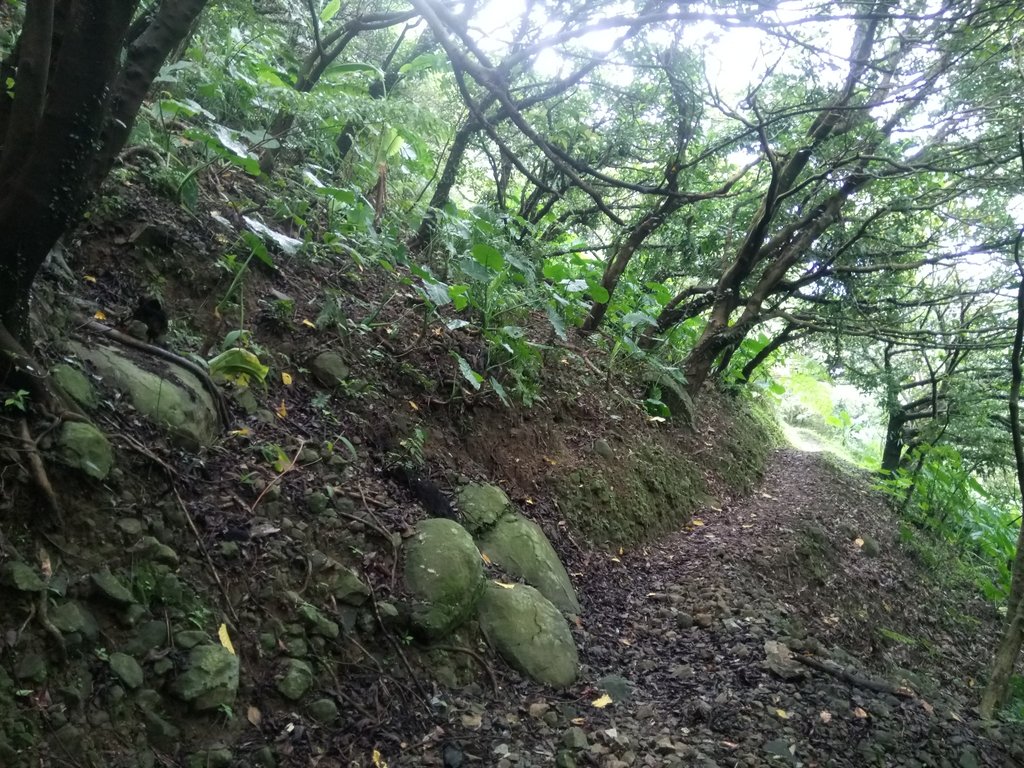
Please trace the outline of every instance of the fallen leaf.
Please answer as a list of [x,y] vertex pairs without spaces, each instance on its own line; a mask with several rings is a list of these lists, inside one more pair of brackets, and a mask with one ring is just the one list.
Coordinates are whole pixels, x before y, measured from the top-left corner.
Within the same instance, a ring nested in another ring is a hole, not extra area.
[[468,714],[463,714],[461,718],[462,725],[467,728],[476,729],[481,727],[482,723],[482,716],[478,714],[474,715]]
[[584,725],[586,721],[583,717],[572,718],[570,722],[574,725],[579,726]]
[[832,718],[832,714],[828,711],[821,711],[819,714],[819,719],[824,723],[830,723]]
[[373,765],[377,768],[388,768],[388,764],[384,760],[379,750],[375,749],[372,752],[372,759]]
[[254,726],[259,726],[262,719],[261,711],[256,706],[248,706],[246,716],[248,721]]
[[494,583],[498,586],[505,589],[514,589],[515,584],[506,583],[495,581]]
[[414,402],[410,400],[408,403],[412,411],[418,411],[419,409],[418,405]]
[[101,310],[97,310],[92,317],[99,321],[103,321],[107,319],[106,313]]
[[619,557],[615,556],[611,556],[610,559],[612,562],[621,563],[621,559]]
[[934,715],[934,707],[927,701],[923,699],[920,699],[921,704],[923,709],[930,715]]
[[869,715],[863,708],[859,707],[855,707],[853,711],[853,717],[860,719],[868,719]]
[[492,562],[487,554],[483,552],[480,553],[482,561],[486,564],[491,566]]
[[86,275],[82,277],[84,281],[91,284],[97,284],[97,278],[91,275]]
[[689,524],[695,527],[700,527],[705,525],[702,520],[697,518],[692,518]]
[[599,709],[602,709],[613,703],[612,698],[607,694],[603,694],[602,696],[595,700],[591,702],[592,706]]
[[277,405],[276,412],[277,416],[281,419],[285,419],[287,417],[288,413],[286,405],[283,398],[278,406]]
[[789,716],[788,712],[782,709],[775,709],[774,714],[781,719],[788,720]]
[[864,544],[864,540],[859,537],[854,540],[855,547],[856,545],[858,548],[862,548]]
[[222,623],[218,630],[218,636],[222,646],[228,650],[232,655],[236,655],[226,624]]
[[247,427],[241,427],[243,428],[236,429],[229,432],[229,436],[249,436],[251,433],[251,429]]
[[524,500],[527,505],[535,505],[535,501],[532,498],[528,497]]
[[315,323],[308,319],[303,319],[301,322],[302,325],[309,327],[309,328],[316,329],[316,327]]
[[282,370],[281,377],[282,383],[286,386],[291,386],[293,382],[293,378],[291,374]]

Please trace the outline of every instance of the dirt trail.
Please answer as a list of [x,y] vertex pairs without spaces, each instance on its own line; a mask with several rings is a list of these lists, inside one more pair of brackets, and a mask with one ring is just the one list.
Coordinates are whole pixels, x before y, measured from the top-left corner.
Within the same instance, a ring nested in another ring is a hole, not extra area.
[[[623,555],[592,555],[573,572],[584,604],[584,619],[577,633],[584,668],[579,686],[558,697],[501,675],[505,695],[487,702],[460,694],[447,701],[449,724],[444,735],[465,753],[449,751],[447,759],[411,733],[397,764],[465,765],[540,766],[802,765],[807,766],[1024,766],[1024,739],[1009,728],[977,723],[971,710],[999,617],[971,588],[948,575],[930,575],[916,549],[900,544],[894,515],[870,489],[870,478],[833,467],[824,455],[781,450],[773,459],[761,488],[753,496],[700,514],[685,530],[644,549]],[[768,659],[769,651],[787,649],[813,663]],[[603,709],[592,706],[604,687],[616,701]]]

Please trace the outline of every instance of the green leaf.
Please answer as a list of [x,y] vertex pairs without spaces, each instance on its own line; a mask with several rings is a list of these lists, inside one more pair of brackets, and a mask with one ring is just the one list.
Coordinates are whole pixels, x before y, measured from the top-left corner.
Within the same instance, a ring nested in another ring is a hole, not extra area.
[[399,72],[403,76],[444,66],[447,64],[447,57],[437,54],[432,54],[428,53],[419,55],[409,62],[400,67]]
[[377,67],[371,64],[356,62],[335,63],[326,70],[325,75],[360,73],[366,73],[374,75],[376,78],[383,79],[383,72]]
[[652,326],[656,325],[656,320],[645,312],[631,312],[623,317],[623,324],[632,329],[638,325],[643,325]]
[[327,23],[340,11],[341,5],[341,0],[330,0],[321,12],[320,15],[320,22]]
[[430,279],[423,278],[423,289],[426,296],[437,308],[453,302],[449,292],[449,287],[445,283]]
[[555,261],[545,261],[542,272],[545,278],[557,282],[568,279],[570,272],[568,268],[563,264]]
[[545,304],[545,311],[555,333],[563,341],[567,339],[564,321],[555,308],[549,304]]
[[505,260],[501,253],[491,245],[484,243],[479,243],[474,245],[471,252],[475,260],[482,265],[496,272],[501,271],[505,265]]
[[452,353],[457,360],[461,374],[470,384],[474,390],[479,390],[484,379],[483,376],[476,372],[465,359],[456,353]]
[[610,299],[610,293],[604,286],[597,284],[589,285],[588,292],[591,298],[596,302],[600,304],[606,304]]
[[260,381],[264,381],[269,371],[268,367],[262,364],[258,357],[249,350],[236,347],[225,351],[208,361],[211,378],[224,379],[245,385],[250,377]]
[[455,309],[458,311],[465,309],[469,303],[469,286],[464,284],[457,284],[448,287],[448,294],[452,301]]
[[509,399],[506,391],[501,383],[493,376],[489,378],[489,382],[492,388],[506,407],[511,407],[511,403]]
[[303,244],[303,241],[286,235],[270,228],[258,221],[247,216],[242,216],[243,220],[248,227],[254,232],[270,240],[282,250],[286,255],[292,255],[296,253]]

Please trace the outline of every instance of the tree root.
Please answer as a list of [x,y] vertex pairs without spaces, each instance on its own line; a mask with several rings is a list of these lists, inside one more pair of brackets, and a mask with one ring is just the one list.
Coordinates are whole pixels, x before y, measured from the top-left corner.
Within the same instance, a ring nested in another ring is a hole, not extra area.
[[62,521],[63,517],[61,505],[49,479],[43,462],[38,450],[37,443],[32,437],[26,419],[22,418],[20,422],[20,437],[25,449],[31,475],[37,487],[43,496],[49,511]]
[[16,385],[25,386],[38,408],[46,414],[53,414],[57,418],[72,418],[87,421],[87,417],[79,408],[76,403],[53,382],[45,370],[0,321],[0,382],[10,377]]
[[794,654],[793,658],[807,666],[840,679],[854,686],[872,691],[889,694],[903,698],[915,698],[918,694],[904,686],[897,686],[885,681],[871,678],[848,671],[835,663],[818,659],[814,657]]
[[225,429],[230,423],[230,418],[224,396],[220,389],[213,381],[207,371],[197,364],[166,349],[142,341],[93,319],[81,317],[79,321],[81,326],[110,338],[121,344],[162,359],[188,371],[197,377],[213,399],[221,424]]

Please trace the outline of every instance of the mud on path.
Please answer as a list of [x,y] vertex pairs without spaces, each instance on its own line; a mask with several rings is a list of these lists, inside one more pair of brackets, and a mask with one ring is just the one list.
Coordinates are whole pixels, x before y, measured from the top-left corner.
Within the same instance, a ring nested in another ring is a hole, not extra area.
[[[577,687],[556,696],[499,672],[504,691],[495,698],[463,692],[441,697],[447,725],[430,733],[403,733],[395,765],[622,766],[1007,766],[1024,765],[1024,739],[1018,726],[978,723],[972,709],[999,623],[997,612],[939,562],[925,562],[929,549],[901,543],[895,515],[870,488],[871,477],[835,467],[822,455],[785,450],[773,457],[761,488],[750,497],[701,512],[686,529],[631,554],[592,554],[573,570],[585,609],[576,634],[584,667]],[[615,701],[601,709],[592,705],[607,690]],[[442,739],[456,744],[441,755]]]

